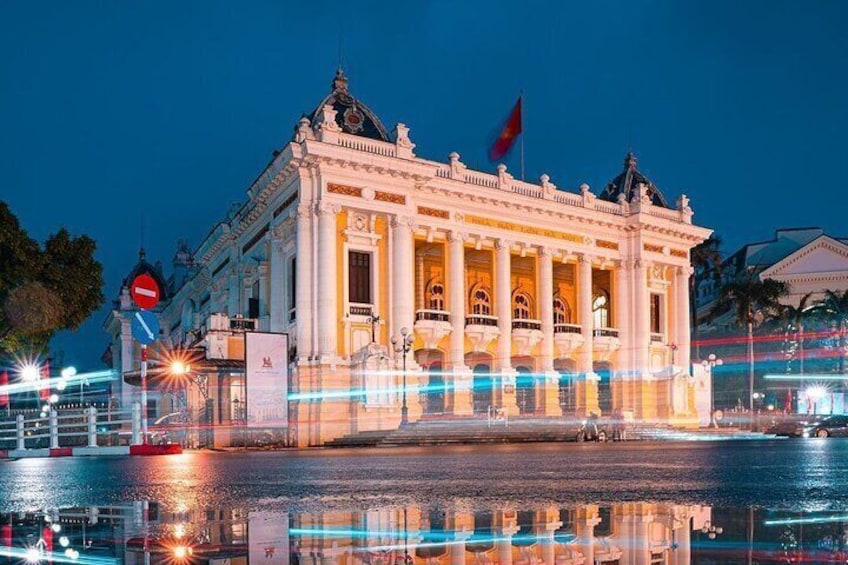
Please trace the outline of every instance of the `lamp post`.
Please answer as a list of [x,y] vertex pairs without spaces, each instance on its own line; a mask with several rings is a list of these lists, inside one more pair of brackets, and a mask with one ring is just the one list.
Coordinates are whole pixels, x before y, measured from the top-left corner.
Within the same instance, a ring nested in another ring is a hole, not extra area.
[[411,351],[414,338],[410,333],[407,327],[402,327],[400,331],[401,337],[394,336],[390,339],[395,353],[402,353],[402,398],[401,421],[401,426],[408,425],[408,411],[406,390],[407,386],[406,380],[407,366],[406,360],[407,354]]
[[715,539],[717,535],[723,534],[723,528],[720,526],[714,525],[710,519],[704,522],[700,532],[707,535],[710,540]]
[[718,358],[715,354],[712,353],[708,355],[707,359],[702,361],[702,365],[704,369],[710,376],[710,427],[717,428],[717,423],[715,419],[714,396],[715,398],[713,369],[717,366],[721,366],[723,364],[723,360]]

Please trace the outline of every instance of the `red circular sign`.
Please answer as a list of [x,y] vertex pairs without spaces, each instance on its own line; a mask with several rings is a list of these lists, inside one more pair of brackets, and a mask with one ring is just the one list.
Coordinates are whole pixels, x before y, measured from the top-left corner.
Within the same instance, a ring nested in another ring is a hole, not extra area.
[[131,297],[137,306],[144,309],[150,309],[156,306],[160,299],[160,289],[154,278],[147,274],[141,274],[134,279],[131,284],[130,293]]

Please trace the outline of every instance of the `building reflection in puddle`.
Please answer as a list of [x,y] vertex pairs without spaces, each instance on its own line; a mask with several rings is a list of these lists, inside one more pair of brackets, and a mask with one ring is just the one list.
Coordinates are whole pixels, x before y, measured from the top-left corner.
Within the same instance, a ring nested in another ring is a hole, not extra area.
[[763,509],[714,509],[707,506],[628,502],[619,504],[471,509],[459,504],[451,508],[412,506],[368,510],[293,513],[273,510],[164,508],[155,503],[137,502],[123,506],[78,508],[0,515],[0,563],[160,564],[367,565],[678,565],[718,563],[845,563],[848,513],[802,513],[774,512]]

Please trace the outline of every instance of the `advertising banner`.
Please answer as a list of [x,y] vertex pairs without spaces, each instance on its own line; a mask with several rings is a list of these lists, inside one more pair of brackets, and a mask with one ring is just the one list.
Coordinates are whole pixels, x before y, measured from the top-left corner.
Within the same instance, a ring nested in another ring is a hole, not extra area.
[[246,416],[246,424],[248,428],[285,428],[288,424],[287,396],[288,374],[288,338],[287,334],[251,332],[245,332]]

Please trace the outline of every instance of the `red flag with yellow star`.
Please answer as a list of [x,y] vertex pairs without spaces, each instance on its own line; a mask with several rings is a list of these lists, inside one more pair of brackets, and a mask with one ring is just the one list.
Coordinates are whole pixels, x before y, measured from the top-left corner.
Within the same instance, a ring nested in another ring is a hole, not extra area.
[[504,157],[511,149],[515,141],[522,132],[522,112],[521,107],[523,98],[519,97],[508,118],[506,121],[502,130],[489,151],[489,157],[491,161],[497,161]]

